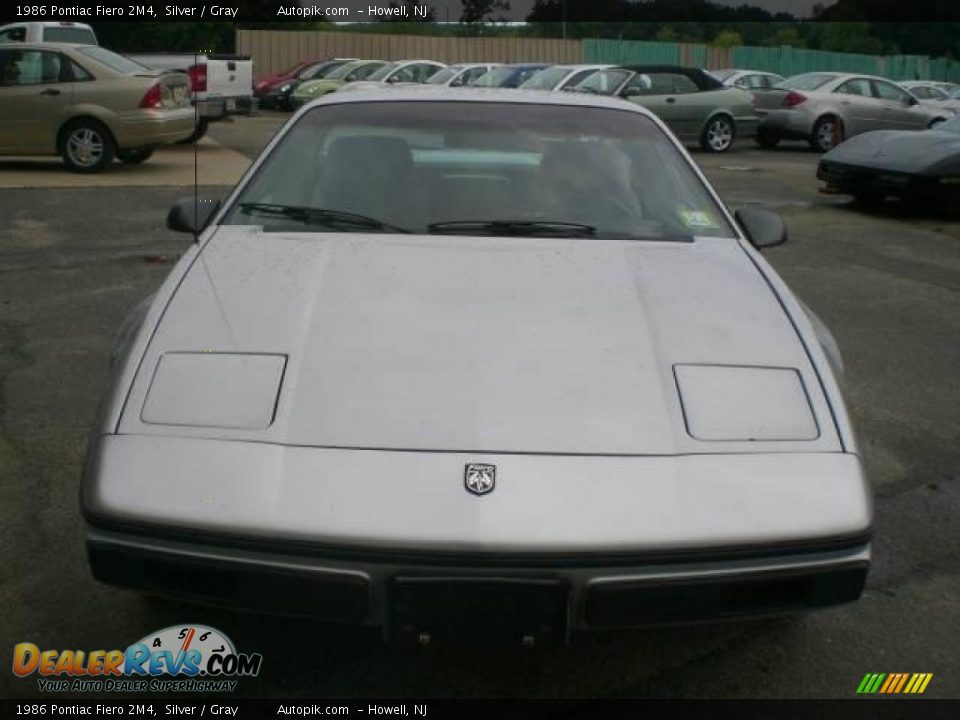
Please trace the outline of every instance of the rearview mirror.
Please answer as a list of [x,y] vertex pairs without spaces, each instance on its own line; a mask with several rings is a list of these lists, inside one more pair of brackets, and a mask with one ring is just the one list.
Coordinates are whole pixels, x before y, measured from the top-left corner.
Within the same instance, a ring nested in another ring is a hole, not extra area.
[[178,232],[184,232],[197,235],[204,229],[220,206],[221,202],[219,199],[207,199],[188,197],[180,200],[169,210],[166,220],[166,228]]
[[747,207],[736,210],[735,217],[751,244],[758,249],[775,246],[785,243],[788,237],[786,225],[778,214],[767,210],[751,207]]

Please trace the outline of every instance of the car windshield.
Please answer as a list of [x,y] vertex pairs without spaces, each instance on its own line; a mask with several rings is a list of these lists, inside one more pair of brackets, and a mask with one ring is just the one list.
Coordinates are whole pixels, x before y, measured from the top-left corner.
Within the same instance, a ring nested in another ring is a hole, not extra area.
[[343,63],[334,61],[327,61],[310,65],[301,70],[296,77],[301,80],[314,79],[318,79],[328,77],[334,71],[343,65]]
[[518,86],[521,89],[544,90],[551,90],[571,72],[571,68],[564,66],[554,66],[537,72]]
[[370,81],[381,81],[385,79],[394,71],[400,67],[400,63],[388,63],[369,75],[365,78]]
[[734,236],[725,215],[689,162],[650,118],[634,111],[553,104],[437,101],[343,102],[310,110],[290,127],[231,205],[223,220],[224,224],[261,226],[267,231],[451,234],[645,240],[689,240],[694,236]]
[[719,70],[711,70],[707,72],[718,80],[723,81],[735,74],[739,71],[735,69],[723,69]]
[[451,65],[436,72],[426,80],[426,84],[445,85],[465,69],[466,66],[460,65]]
[[952,99],[960,99],[960,88],[947,91],[948,97]]
[[473,83],[474,86],[481,87],[499,87],[510,78],[518,71],[516,67],[507,66],[503,66],[498,68],[494,68],[484,74]]
[[364,66],[365,63],[361,62],[348,62],[338,67],[324,77],[327,79],[336,79],[338,80],[343,79],[353,71]]
[[631,71],[616,69],[609,70],[600,70],[592,74],[576,85],[575,90],[605,95],[612,95],[623,82],[632,75]]
[[808,73],[791,77],[776,84],[776,87],[791,90],[808,91],[812,91],[839,77],[835,74],[821,73]]
[[129,74],[133,74],[142,72],[148,69],[143,65],[129,58],[117,54],[99,46],[92,45],[77,48],[77,52],[88,57],[120,73]]

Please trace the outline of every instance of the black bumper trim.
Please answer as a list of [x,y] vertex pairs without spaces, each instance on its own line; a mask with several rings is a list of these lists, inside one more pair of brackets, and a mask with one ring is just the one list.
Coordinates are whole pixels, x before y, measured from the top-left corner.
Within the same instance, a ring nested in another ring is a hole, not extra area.
[[860,597],[866,581],[868,562],[850,562],[841,564],[782,571],[763,571],[726,576],[668,580],[628,580],[592,585],[587,592],[585,619],[588,626],[599,628],[630,627],[652,624],[695,622],[701,620],[777,614],[825,607],[854,601]]
[[359,576],[276,568],[261,564],[240,562],[226,563],[220,560],[101,543],[92,540],[87,543],[88,557],[94,577],[107,584],[182,598],[251,610],[259,610],[298,616],[308,616],[335,622],[364,623],[370,619],[373,607],[370,582]]

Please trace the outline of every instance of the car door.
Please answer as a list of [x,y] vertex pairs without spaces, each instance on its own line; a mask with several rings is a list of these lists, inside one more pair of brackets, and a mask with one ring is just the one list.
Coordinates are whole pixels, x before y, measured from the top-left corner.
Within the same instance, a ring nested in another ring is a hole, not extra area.
[[64,118],[65,109],[72,103],[72,86],[70,80],[69,60],[59,52],[47,50],[5,47],[0,49],[0,118],[0,150],[6,154],[19,153],[27,154],[52,153],[55,149],[56,134]]
[[890,82],[879,80],[872,81],[875,94],[883,108],[884,118],[884,127],[890,129],[925,129],[930,120],[926,112],[916,99],[907,92]]
[[637,73],[620,92],[621,95],[641,104],[662,119],[678,138],[686,140],[698,138],[701,126],[706,118],[707,111],[699,96],[711,93],[699,93],[696,85],[686,76],[678,73],[662,72]]
[[844,129],[844,134],[849,137],[876,128],[884,123],[884,109],[881,104],[874,96],[869,78],[851,78],[839,85],[833,92],[834,97]]

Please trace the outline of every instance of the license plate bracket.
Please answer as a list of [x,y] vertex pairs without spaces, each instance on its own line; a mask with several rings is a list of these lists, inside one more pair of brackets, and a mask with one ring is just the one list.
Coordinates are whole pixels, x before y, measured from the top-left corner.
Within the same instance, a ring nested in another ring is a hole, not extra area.
[[539,646],[563,643],[567,640],[570,592],[567,583],[551,578],[539,579],[500,577],[413,577],[397,577],[391,585],[387,630],[390,640],[400,644],[434,644],[466,639],[476,642],[511,643]]

